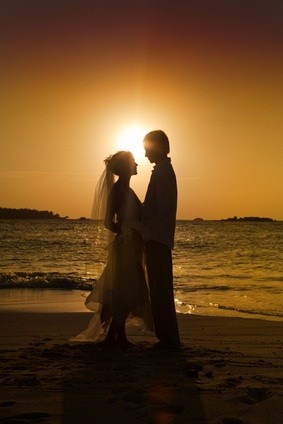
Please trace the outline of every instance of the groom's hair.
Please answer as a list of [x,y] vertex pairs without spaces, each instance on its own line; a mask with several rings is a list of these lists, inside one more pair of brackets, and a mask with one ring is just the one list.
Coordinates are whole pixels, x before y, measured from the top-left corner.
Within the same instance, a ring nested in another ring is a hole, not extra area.
[[144,143],[144,147],[147,149],[161,153],[167,155],[170,151],[169,140],[166,134],[161,130],[156,130],[150,132],[146,134],[143,141]]

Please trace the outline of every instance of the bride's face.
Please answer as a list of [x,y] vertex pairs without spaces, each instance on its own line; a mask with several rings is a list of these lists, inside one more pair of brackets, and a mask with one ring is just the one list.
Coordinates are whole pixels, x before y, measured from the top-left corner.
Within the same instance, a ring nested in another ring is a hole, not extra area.
[[137,168],[138,164],[135,161],[133,157],[130,157],[123,161],[123,164],[121,164],[120,173],[120,175],[126,175],[130,176],[138,174],[137,173]]
[[133,157],[129,162],[129,171],[130,175],[136,175],[137,173],[137,168],[138,164],[135,161]]

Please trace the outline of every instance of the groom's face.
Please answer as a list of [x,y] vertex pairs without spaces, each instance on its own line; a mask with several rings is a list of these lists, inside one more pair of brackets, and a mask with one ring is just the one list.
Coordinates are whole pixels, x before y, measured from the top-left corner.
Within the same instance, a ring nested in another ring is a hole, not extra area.
[[145,157],[147,157],[151,164],[152,163],[157,163],[165,157],[168,155],[166,155],[161,153],[156,151],[156,150],[145,148]]
[[155,157],[157,156],[155,151],[151,149],[145,149],[145,158],[146,156],[151,163],[155,163],[157,158]]

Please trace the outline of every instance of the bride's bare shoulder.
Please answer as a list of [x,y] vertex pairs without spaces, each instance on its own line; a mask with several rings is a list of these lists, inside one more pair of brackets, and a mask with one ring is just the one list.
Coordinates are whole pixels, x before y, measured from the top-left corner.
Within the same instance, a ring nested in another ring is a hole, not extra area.
[[112,187],[110,191],[108,200],[113,206],[114,204],[116,209],[124,200],[124,191],[120,184],[117,184],[117,182],[115,182]]
[[123,192],[123,188],[121,186],[118,182],[115,182],[112,187],[110,191],[110,194],[113,196],[119,195]]

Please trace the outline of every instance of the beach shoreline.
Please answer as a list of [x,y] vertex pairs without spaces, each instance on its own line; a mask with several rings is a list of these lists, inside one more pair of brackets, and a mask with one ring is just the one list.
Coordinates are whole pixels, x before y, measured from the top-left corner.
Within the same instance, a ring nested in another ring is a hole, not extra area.
[[[43,312],[47,313],[62,312],[89,312],[84,303],[89,291],[76,289],[48,288],[20,288],[4,288],[0,289],[0,311],[29,312]],[[231,308],[219,308],[214,306],[210,308],[201,306],[190,308],[190,312],[185,311],[178,299],[175,299],[177,313],[181,315],[187,315],[202,316],[224,318],[238,318],[260,320],[265,320],[273,322],[283,322],[283,317],[270,314],[247,313]]]
[[152,349],[156,339],[153,334],[141,334],[136,327],[128,329],[128,338],[137,345],[133,350],[105,349],[92,343],[69,342],[70,338],[85,328],[92,314],[85,311],[82,301],[83,311],[69,311],[66,303],[56,305],[52,311],[40,310],[40,304],[33,308],[15,311],[15,306],[0,310],[1,334],[1,384],[0,411],[3,420],[20,419],[33,423],[36,417],[46,423],[146,423],[185,423],[236,424],[243,423],[248,424],[281,423],[283,411],[282,405],[283,381],[279,373],[282,363],[283,323],[252,319],[215,317],[177,314],[182,344],[182,352],[156,351]]

